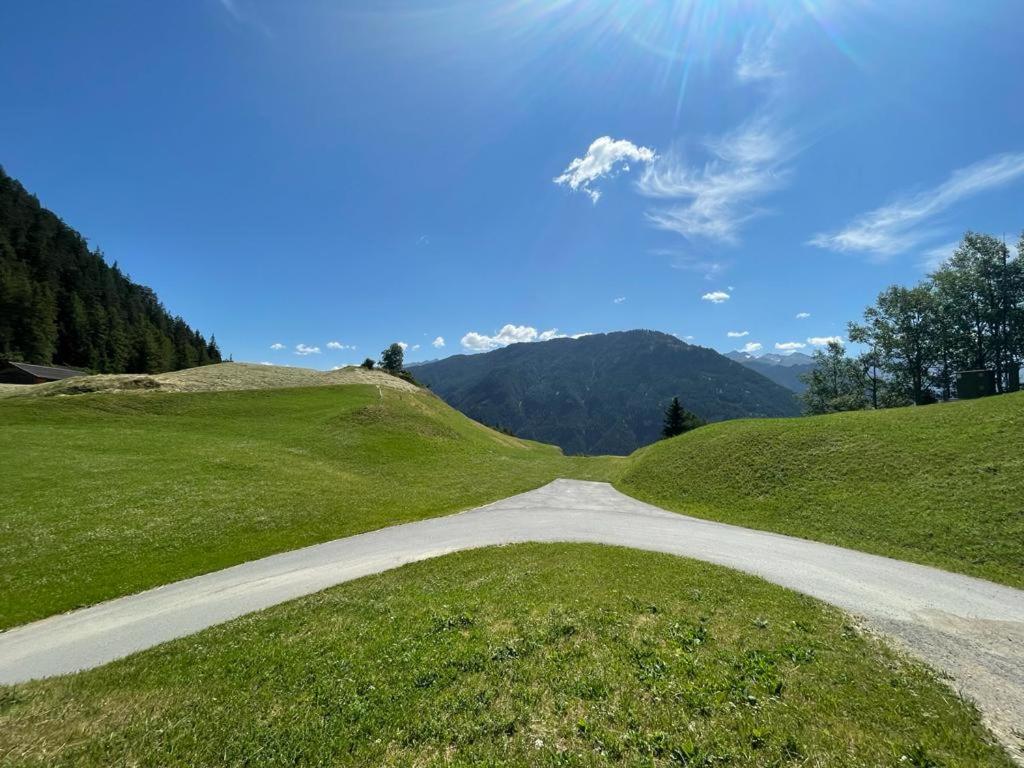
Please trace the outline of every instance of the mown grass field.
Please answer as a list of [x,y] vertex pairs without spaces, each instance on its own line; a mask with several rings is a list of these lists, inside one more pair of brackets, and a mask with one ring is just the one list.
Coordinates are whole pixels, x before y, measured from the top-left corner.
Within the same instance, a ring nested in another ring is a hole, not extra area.
[[557,477],[608,479],[620,460],[566,458],[555,448],[504,436],[474,423],[429,394],[355,385],[220,393],[112,393],[43,398],[5,398],[0,404],[0,629],[270,554],[390,525],[456,511],[537,487]]
[[922,407],[778,420],[748,420],[714,424],[643,449],[632,456],[617,486],[624,492],[654,504],[691,515],[808,538],[973,575],[1017,587],[1024,587],[1024,392],[983,399]]
[[808,598],[722,568],[657,554],[589,545],[545,545],[507,547],[456,554],[369,577],[202,632],[86,673],[0,689],[0,764],[26,766],[343,765],[347,766],[474,765],[503,766],[873,766],[1009,768],[1010,761],[980,725],[977,714],[921,666],[905,660],[858,631],[843,614]]

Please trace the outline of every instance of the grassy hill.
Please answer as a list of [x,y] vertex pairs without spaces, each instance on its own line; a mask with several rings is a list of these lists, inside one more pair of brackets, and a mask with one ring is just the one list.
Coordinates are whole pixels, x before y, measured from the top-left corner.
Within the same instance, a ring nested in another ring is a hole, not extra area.
[[483,423],[503,426],[517,435],[557,445],[572,454],[626,454],[659,438],[664,408],[677,395],[688,410],[709,421],[756,416],[795,416],[800,410],[792,392],[710,349],[691,345],[665,333],[637,330],[513,345],[484,354],[455,356],[413,367],[414,375],[454,407]]
[[193,765],[500,766],[836,766],[943,766],[947,768],[1010,768],[1011,762],[980,725],[977,713],[925,670],[857,631],[843,614],[808,598],[723,568],[661,555],[593,545],[518,545],[456,554],[369,577],[184,638],[86,673],[0,689],[0,763],[23,766]]
[[355,366],[326,371],[297,367],[228,362],[156,374],[103,374],[83,376],[35,385],[0,385],[0,397],[52,397],[60,395],[83,394],[102,392],[160,391],[171,392],[208,392],[257,390],[350,384],[366,384],[409,392],[419,391],[415,385],[379,370],[369,370]]
[[[480,426],[426,392],[370,384],[226,392],[125,392],[56,397],[8,397],[0,401],[0,629],[269,554],[389,525],[468,508],[536,487],[558,477],[607,478],[616,460],[566,458],[556,448],[513,438]],[[256,366],[261,376],[275,373]]]
[[688,514],[808,538],[957,571],[1024,588],[1024,392],[985,399],[919,407],[781,420],[750,420],[711,425],[644,449],[635,454],[617,485],[623,491],[654,504]]

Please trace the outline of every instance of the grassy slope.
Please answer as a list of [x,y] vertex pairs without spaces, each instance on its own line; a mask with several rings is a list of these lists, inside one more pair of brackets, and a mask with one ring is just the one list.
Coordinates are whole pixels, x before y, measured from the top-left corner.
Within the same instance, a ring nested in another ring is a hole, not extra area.
[[463,509],[536,487],[558,476],[605,478],[616,463],[612,459],[566,459],[554,448],[501,435],[476,424],[429,395],[360,385],[267,391],[174,394],[130,393],[51,398],[9,398],[0,403],[0,628],[273,553],[376,528]]
[[452,555],[350,583],[79,675],[0,689],[0,764],[32,766],[351,765],[686,766],[923,766],[1008,768],[1011,764],[979,724],[977,714],[918,665],[902,659],[850,626],[842,614],[808,598],[728,570],[662,555],[586,545],[523,545]]
[[637,452],[617,485],[625,492],[655,504],[692,515],[809,538],[974,575],[1018,587],[1024,586],[1024,392],[981,400],[930,406],[787,420],[751,420],[712,425]]

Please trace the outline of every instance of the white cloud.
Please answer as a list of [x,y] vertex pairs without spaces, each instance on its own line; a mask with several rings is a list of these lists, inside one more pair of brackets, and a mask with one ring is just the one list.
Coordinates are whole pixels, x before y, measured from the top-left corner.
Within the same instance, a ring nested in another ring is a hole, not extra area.
[[617,173],[617,166],[624,171],[629,171],[629,162],[650,163],[657,157],[653,149],[637,145],[627,140],[614,140],[608,136],[602,136],[593,141],[583,157],[573,159],[562,174],[553,179],[555,184],[566,185],[573,191],[585,191],[596,205],[601,192],[592,186],[593,182]]
[[411,351],[416,351],[420,349],[420,344],[415,344],[411,347]]
[[274,363],[267,361],[262,361],[258,364],[266,366],[270,366],[274,365]]
[[808,345],[801,342],[791,341],[781,343],[777,342],[774,346],[776,350],[785,351],[793,351],[804,348]]
[[741,338],[749,335],[749,331],[746,330],[742,331],[727,331],[727,337],[732,338]]
[[826,336],[824,337],[810,337],[807,339],[807,343],[813,346],[825,346],[833,342],[841,344],[845,344],[844,339],[840,336]]
[[536,328],[528,326],[518,326],[506,323],[494,336],[489,336],[472,331],[466,334],[461,340],[462,346],[473,351],[486,351],[516,343],[522,343],[536,341],[539,336],[545,336],[540,340],[545,340],[558,331],[552,330],[539,335]]
[[811,318],[811,314],[808,312],[800,312],[795,315],[795,318],[799,320]]
[[432,346],[436,348],[443,348],[445,345],[445,341],[442,336],[438,336],[432,341]]
[[626,297],[624,296],[620,296],[622,297],[617,297],[613,299],[613,303],[616,304],[621,304],[625,302],[626,301]]
[[707,142],[707,148],[714,158],[700,166],[686,165],[677,154],[661,158],[647,167],[637,185],[641,194],[651,198],[681,201],[668,207],[648,211],[647,218],[657,227],[689,237],[698,237],[729,243],[737,243],[739,231],[746,222],[764,212],[753,204],[757,199],[783,186],[788,172],[781,166],[789,153],[789,140],[772,127],[766,118],[755,118],[728,135]]
[[321,354],[321,349],[317,346],[310,346],[300,343],[295,347],[295,354],[302,356],[305,356],[313,354]]
[[285,345],[282,343],[273,343],[270,347],[271,350],[273,350],[277,351],[285,349]]
[[763,346],[760,342],[748,342],[742,347],[740,351],[749,354],[753,354],[761,350]]
[[397,344],[402,348],[403,352],[409,349],[409,344],[403,341],[398,341]]
[[717,304],[723,303],[727,301],[731,298],[730,294],[722,291],[712,291],[714,292],[709,292],[702,295],[702,300],[708,301]]
[[559,338],[569,338],[578,339],[590,334],[582,333],[570,335],[559,333],[557,327],[539,333],[536,328],[529,326],[518,326],[506,323],[493,337],[473,331],[468,333],[461,338],[461,345],[467,350],[477,352],[488,351],[516,343],[541,342]]
[[935,229],[925,226],[928,221],[962,200],[1012,182],[1024,175],[1024,153],[1009,153],[994,156],[954,171],[946,181],[934,188],[901,197],[890,203],[860,216],[838,232],[817,234],[808,242],[812,245],[840,252],[863,252],[882,258],[905,252],[935,234]]
[[354,350],[357,348],[353,345],[346,345],[341,343],[337,341],[331,341],[326,344],[328,349],[337,350]]
[[466,349],[472,351],[488,351],[505,345],[496,342],[493,338],[474,332],[469,332],[461,338],[461,345]]

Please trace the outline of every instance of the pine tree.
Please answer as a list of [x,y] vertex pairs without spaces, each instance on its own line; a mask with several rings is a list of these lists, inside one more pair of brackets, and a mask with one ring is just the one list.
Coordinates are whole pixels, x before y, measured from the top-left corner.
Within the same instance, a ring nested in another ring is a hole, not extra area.
[[694,414],[684,409],[677,396],[673,398],[665,412],[662,434],[665,438],[673,437],[679,435],[703,425],[703,421]]

